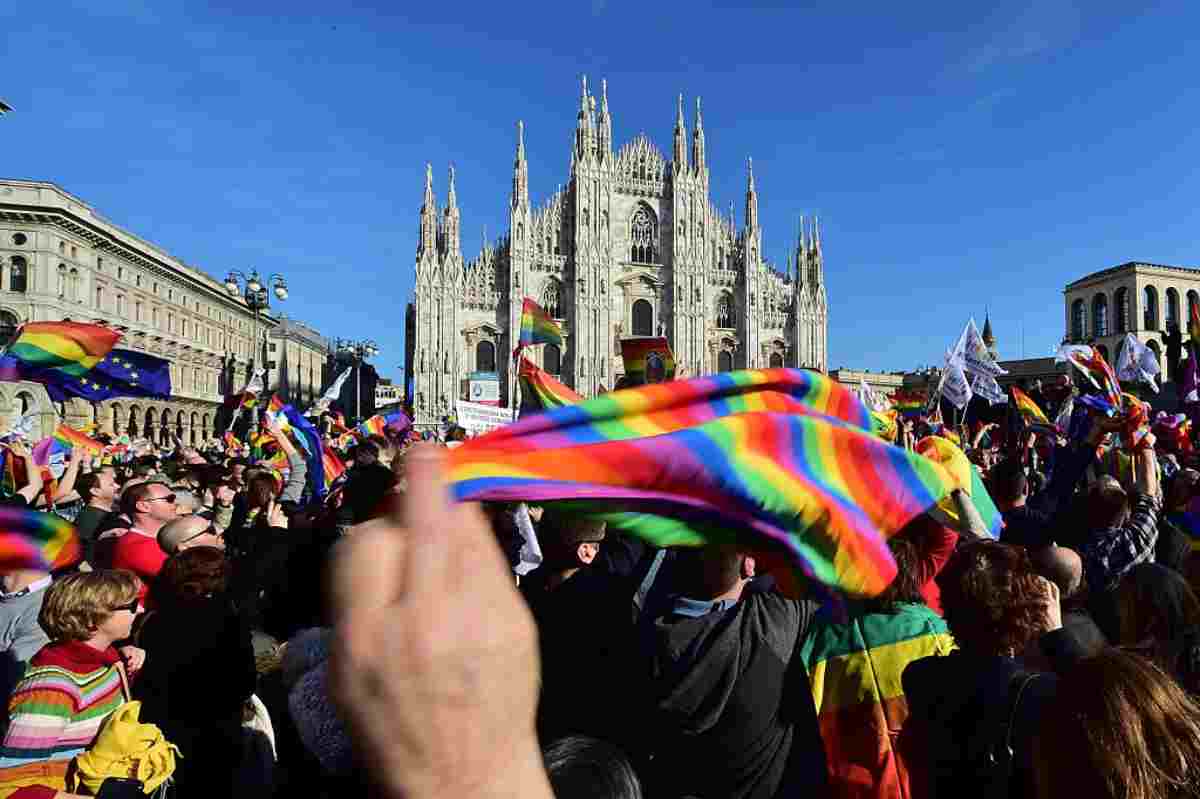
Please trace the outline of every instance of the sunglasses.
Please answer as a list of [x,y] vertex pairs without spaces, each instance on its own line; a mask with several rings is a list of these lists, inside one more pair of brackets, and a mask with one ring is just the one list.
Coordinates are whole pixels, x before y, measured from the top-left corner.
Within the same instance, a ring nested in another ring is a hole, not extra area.
[[112,608],[113,613],[124,610],[128,611],[133,614],[137,614],[140,603],[139,597],[135,596],[129,603]]
[[169,503],[174,504],[177,498],[176,494],[172,493],[162,497],[148,497],[143,501],[165,501]]

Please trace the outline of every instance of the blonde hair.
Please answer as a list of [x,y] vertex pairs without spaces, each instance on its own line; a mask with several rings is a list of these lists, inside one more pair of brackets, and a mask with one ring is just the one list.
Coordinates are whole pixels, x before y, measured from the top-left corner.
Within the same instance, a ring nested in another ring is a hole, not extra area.
[[47,591],[38,619],[40,624],[52,641],[84,641],[90,638],[117,606],[130,602],[139,593],[142,583],[134,573],[124,570],[102,570],[71,574],[54,581]]

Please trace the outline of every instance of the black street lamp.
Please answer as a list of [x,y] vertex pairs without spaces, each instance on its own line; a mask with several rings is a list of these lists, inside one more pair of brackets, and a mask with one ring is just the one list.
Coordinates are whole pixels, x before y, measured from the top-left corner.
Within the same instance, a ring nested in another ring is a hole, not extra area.
[[356,422],[361,422],[361,368],[364,361],[379,354],[379,350],[375,342],[371,340],[356,341],[340,339],[336,339],[336,351],[353,359],[355,363],[356,393],[356,403],[355,416]]
[[[265,362],[265,335],[262,349],[259,349],[258,326],[261,313],[270,307],[270,297],[256,270],[252,270],[248,276],[239,270],[231,269],[226,277],[225,286],[230,296],[237,297],[240,293],[247,306],[254,313],[252,335],[254,351],[248,372],[251,376],[262,355]],[[288,290],[286,282],[282,275],[274,273],[269,276],[275,297],[281,302],[288,298]],[[264,391],[269,385],[269,377],[264,368]],[[239,283],[244,283],[244,289]]]

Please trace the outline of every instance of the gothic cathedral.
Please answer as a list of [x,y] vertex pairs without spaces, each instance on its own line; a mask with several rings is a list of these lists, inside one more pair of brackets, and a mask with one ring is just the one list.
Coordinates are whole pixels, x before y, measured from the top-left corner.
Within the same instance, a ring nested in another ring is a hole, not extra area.
[[743,226],[738,230],[732,204],[724,217],[712,203],[699,99],[689,146],[681,95],[673,135],[673,159],[669,162],[643,133],[615,151],[605,82],[598,106],[583,79],[568,182],[539,207],[531,207],[523,125],[519,121],[507,234],[493,244],[485,241],[477,259],[465,263],[461,251],[461,224],[451,167],[445,208],[437,208],[431,168],[427,168],[416,261],[415,292],[406,317],[406,368],[418,425],[431,425],[453,411],[456,401],[466,397],[465,380],[473,371],[498,373],[502,406],[509,402],[511,355],[518,337],[523,298],[531,297],[561,323],[564,348],[544,344],[526,354],[585,397],[612,388],[621,374],[620,339],[631,336],[666,336],[674,352],[680,377],[735,369],[785,365],[827,370],[827,303],[819,227],[801,222],[798,241],[783,270],[764,259],[753,168],[749,162]]

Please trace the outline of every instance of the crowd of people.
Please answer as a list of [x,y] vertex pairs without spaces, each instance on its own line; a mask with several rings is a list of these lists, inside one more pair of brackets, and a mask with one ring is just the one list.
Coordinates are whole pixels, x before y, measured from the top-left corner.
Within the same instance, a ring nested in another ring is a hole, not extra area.
[[[1192,519],[1200,519],[1200,458],[1185,438],[1148,434],[1115,457],[1121,422],[1087,412],[1087,430],[1076,436],[1000,423],[956,431],[1004,521],[998,539],[986,527],[973,500],[961,489],[888,540],[899,574],[879,597],[831,603],[826,592],[787,596],[751,551],[735,545],[662,549],[553,504],[450,504],[443,480],[444,445],[388,433],[359,437],[344,454],[348,469],[327,497],[312,495],[305,456],[268,416],[262,424],[288,466],[268,469],[217,442],[199,447],[142,445],[114,464],[75,450],[60,481],[49,487],[32,461],[3,502],[66,517],[82,539],[82,561],[57,573],[16,569],[1,576],[0,621],[8,701],[0,759],[0,796],[41,799],[81,795],[501,797],[898,797],[1200,797],[1200,563]],[[918,417],[899,423],[898,442],[907,447],[946,428]],[[1039,389],[1031,393],[1053,419],[1062,401]],[[10,441],[8,457],[30,460],[28,447]]]

